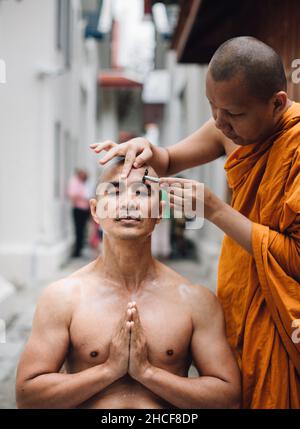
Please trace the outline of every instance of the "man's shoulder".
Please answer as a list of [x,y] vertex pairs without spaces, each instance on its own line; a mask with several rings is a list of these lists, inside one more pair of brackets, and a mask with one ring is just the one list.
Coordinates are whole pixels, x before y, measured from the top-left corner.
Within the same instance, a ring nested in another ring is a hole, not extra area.
[[68,307],[72,307],[77,298],[80,294],[82,288],[85,283],[85,279],[87,279],[88,275],[85,271],[84,267],[64,277],[52,282],[45,287],[42,292],[39,298],[39,305],[51,305],[58,309],[62,309],[66,310]]
[[193,283],[189,280],[181,275],[171,268],[163,264],[164,275],[168,282],[173,287],[179,290],[180,294],[187,303],[193,307],[198,311],[204,311],[207,313],[213,313],[220,304],[215,294],[210,289],[203,285],[198,283]]

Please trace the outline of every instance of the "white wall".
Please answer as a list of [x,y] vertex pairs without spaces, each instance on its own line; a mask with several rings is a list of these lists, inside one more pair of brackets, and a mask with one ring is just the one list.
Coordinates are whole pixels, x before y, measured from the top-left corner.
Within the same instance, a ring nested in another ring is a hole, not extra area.
[[[85,42],[83,38],[83,23],[79,19],[79,0],[71,0],[73,29],[71,37],[73,49],[71,69],[63,71],[61,75],[46,75],[42,78],[38,78],[38,72],[44,70],[52,71],[64,69],[64,59],[62,53],[58,51],[56,44],[57,12],[56,8],[57,2],[52,0],[27,0],[22,2],[8,1],[0,2],[0,56],[7,64],[7,83],[0,85],[0,136],[1,146],[0,169],[0,274],[19,284],[29,284],[37,279],[49,277],[67,257],[72,237],[69,209],[65,196],[65,189],[67,174],[73,171],[75,164],[91,169],[93,160],[86,145],[95,140],[97,50],[94,41]],[[60,124],[60,141],[58,146],[55,124]]]

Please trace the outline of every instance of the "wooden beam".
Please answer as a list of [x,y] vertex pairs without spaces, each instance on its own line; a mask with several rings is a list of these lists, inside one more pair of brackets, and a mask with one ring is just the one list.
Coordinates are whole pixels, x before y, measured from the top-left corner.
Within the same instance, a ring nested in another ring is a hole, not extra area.
[[183,52],[185,48],[190,34],[195,22],[198,13],[203,0],[193,0],[193,2],[189,13],[183,25],[183,27],[180,35],[179,36],[177,47],[177,58],[178,62],[179,62],[183,54]]

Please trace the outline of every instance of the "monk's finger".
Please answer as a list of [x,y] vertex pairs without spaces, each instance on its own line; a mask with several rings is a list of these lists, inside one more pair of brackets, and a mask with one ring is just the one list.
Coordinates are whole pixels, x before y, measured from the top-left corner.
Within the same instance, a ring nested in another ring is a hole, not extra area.
[[136,158],[133,165],[135,168],[139,168],[143,166],[144,164],[148,162],[148,161],[152,156],[153,155],[151,150],[148,147],[144,149]]
[[121,176],[122,179],[126,179],[128,176],[132,168],[136,158],[136,151],[133,149],[128,149],[128,150],[125,156],[125,159],[122,171]]
[[171,187],[163,188],[167,193],[168,195],[172,195],[183,196],[185,191],[185,190],[180,187],[172,186]]
[[119,151],[119,147],[117,146],[112,148],[111,148],[103,158],[99,161],[101,164],[105,164],[106,163],[116,156],[120,155]]
[[172,185],[176,184],[174,183],[181,184],[191,183],[194,182],[189,179],[180,178],[174,177],[162,177],[160,178],[159,179],[159,184],[163,184],[164,183]]
[[169,202],[173,204],[179,206],[177,207],[182,207],[184,204],[184,199],[181,197],[179,197],[175,195],[170,195],[169,198]]
[[99,153],[103,150],[109,150],[113,147],[117,146],[117,143],[114,142],[110,140],[105,140],[107,141],[92,144],[90,147],[95,153]]

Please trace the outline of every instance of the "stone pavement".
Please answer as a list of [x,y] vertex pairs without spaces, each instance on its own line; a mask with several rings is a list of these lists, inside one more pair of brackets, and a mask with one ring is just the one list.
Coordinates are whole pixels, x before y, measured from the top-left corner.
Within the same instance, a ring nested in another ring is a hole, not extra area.
[[[35,284],[25,290],[20,290],[5,301],[5,305],[0,305],[0,319],[4,320],[6,324],[6,343],[0,343],[0,409],[7,408],[15,408],[15,375],[18,359],[30,332],[32,319],[37,299],[44,287],[51,282],[67,275],[91,261],[85,257],[78,260],[73,260],[59,271],[54,278],[46,282]],[[182,260],[172,260],[168,261],[162,261],[193,282],[202,284],[214,290],[214,286],[213,282],[209,281],[208,277],[199,264],[195,262]],[[190,371],[190,375],[197,375],[196,370],[192,367]]]

